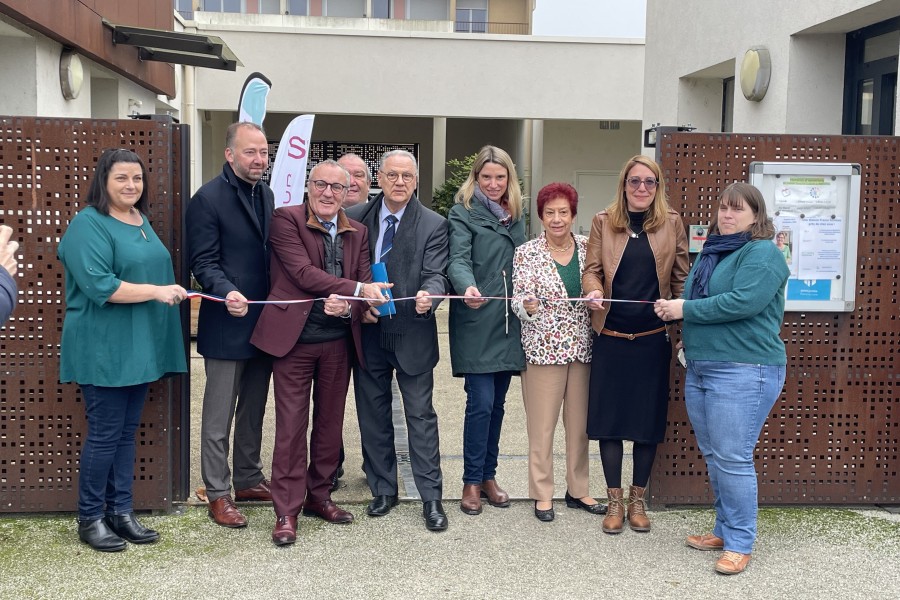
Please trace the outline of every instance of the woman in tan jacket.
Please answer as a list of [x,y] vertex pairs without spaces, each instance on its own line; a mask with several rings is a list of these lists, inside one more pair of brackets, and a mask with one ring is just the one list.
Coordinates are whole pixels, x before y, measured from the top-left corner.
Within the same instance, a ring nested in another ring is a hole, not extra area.
[[[681,296],[689,265],[687,236],[680,215],[669,208],[660,167],[649,157],[635,156],[627,161],[621,172],[615,201],[593,219],[582,283],[588,301],[594,333],[587,429],[588,438],[599,440],[601,459],[608,488],[609,507],[601,529],[606,533],[615,534],[623,530],[626,515],[621,481],[624,439],[633,441],[633,477],[627,504],[627,520],[634,531],[650,531],[650,522],[645,511],[644,494],[658,445],[665,437],[672,347],[665,325],[654,313],[653,301]],[[603,298],[633,302],[602,302]]]

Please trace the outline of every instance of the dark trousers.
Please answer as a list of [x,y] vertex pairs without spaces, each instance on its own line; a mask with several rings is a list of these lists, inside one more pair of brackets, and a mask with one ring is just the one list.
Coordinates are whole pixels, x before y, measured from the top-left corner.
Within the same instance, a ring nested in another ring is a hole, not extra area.
[[[309,344],[299,343],[286,355],[273,363],[276,415],[276,425],[271,487],[275,512],[279,516],[297,516],[305,501],[318,502],[330,499],[331,478],[336,469],[342,441],[344,410],[350,375],[347,339]],[[310,415],[310,393],[312,393],[312,429],[307,449],[307,433]]]
[[463,480],[464,484],[479,484],[484,481],[495,479],[499,453],[499,443],[505,410],[505,397],[512,378],[512,372],[498,372],[500,373],[465,374],[465,390],[467,394],[463,436],[463,451],[464,463]]
[[135,448],[135,433],[140,423],[141,416],[149,385],[145,384],[120,387],[104,387],[89,385],[81,385],[88,426],[87,436],[82,446],[79,467],[78,519],[82,521],[96,520],[107,514],[121,515],[132,512]]
[[419,375],[408,375],[399,368],[395,353],[385,350],[366,353],[366,369],[354,368],[354,387],[363,453],[363,467],[372,495],[398,495],[398,478],[392,414],[392,381],[395,371],[398,385],[401,392],[407,425],[411,466],[416,486],[423,501],[441,500],[442,494],[442,482],[437,415],[433,407],[433,374],[430,370]]

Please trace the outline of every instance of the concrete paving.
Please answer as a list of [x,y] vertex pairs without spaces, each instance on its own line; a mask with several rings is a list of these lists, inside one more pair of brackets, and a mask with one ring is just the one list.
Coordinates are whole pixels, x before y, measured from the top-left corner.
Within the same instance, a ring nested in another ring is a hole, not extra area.
[[[498,480],[517,499],[507,510],[486,506],[482,516],[467,516],[458,509],[462,472],[461,441],[464,400],[461,381],[450,376],[445,311],[440,314],[443,362],[437,367],[435,401],[439,415],[447,510],[451,527],[443,533],[425,531],[419,501],[407,499],[386,517],[372,519],[364,514],[370,495],[363,478],[354,404],[349,399],[345,430],[346,474],[334,499],[357,515],[353,525],[333,525],[302,516],[296,545],[277,549],[269,541],[274,513],[265,503],[242,506],[251,523],[243,530],[225,530],[208,520],[204,506],[195,501],[178,505],[176,514],[144,516],[142,520],[162,533],[160,544],[129,547],[126,552],[108,555],[95,552],[78,542],[73,515],[26,518],[0,518],[0,598],[178,598],[195,597],[260,598],[489,598],[521,600],[551,598],[738,598],[743,599],[900,598],[900,516],[880,509],[776,508],[761,511],[759,539],[748,571],[729,578],[712,571],[718,553],[700,552],[684,546],[686,535],[708,531],[714,518],[710,509],[652,510],[653,531],[641,534],[627,530],[616,536],[602,534],[599,517],[555,503],[557,518],[553,523],[538,523],[527,498],[527,442],[518,380],[509,391]],[[193,358],[194,433],[198,431],[203,382],[202,358]],[[556,492],[560,497],[565,491],[561,427],[556,440]],[[597,456],[593,455],[591,492],[600,498],[606,494]],[[270,463],[274,409],[269,405],[264,463]],[[194,488],[200,486],[198,439],[194,434],[192,478]]]

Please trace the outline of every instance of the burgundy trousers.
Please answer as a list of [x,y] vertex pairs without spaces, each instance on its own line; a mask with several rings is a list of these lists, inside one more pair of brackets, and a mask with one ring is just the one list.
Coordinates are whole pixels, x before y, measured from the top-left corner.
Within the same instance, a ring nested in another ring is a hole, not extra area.
[[[274,508],[277,516],[297,516],[305,502],[319,502],[330,499],[331,477],[337,467],[342,440],[344,411],[350,376],[349,349],[347,338],[329,342],[308,344],[299,343],[285,356],[274,361],[273,365],[276,419],[271,486]],[[312,428],[307,449],[307,436],[312,397]]]

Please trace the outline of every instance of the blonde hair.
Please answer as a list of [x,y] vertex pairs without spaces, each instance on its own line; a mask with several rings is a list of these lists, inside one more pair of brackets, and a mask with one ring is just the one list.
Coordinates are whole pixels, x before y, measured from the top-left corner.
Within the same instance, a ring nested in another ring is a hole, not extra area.
[[495,146],[487,145],[481,148],[474,161],[469,175],[455,195],[455,202],[463,204],[467,210],[471,209],[471,203],[477,183],[478,176],[486,164],[491,163],[499,165],[507,170],[507,189],[503,196],[507,203],[507,208],[514,222],[522,216],[522,195],[514,163],[507,152]]
[[643,229],[647,231],[655,231],[665,224],[669,207],[665,187],[665,183],[660,166],[648,156],[636,155],[626,162],[619,176],[616,197],[607,209],[611,226],[617,231],[623,231],[629,226],[629,218],[625,185],[629,173],[636,165],[642,165],[651,170],[658,182],[653,199],[643,222]]

